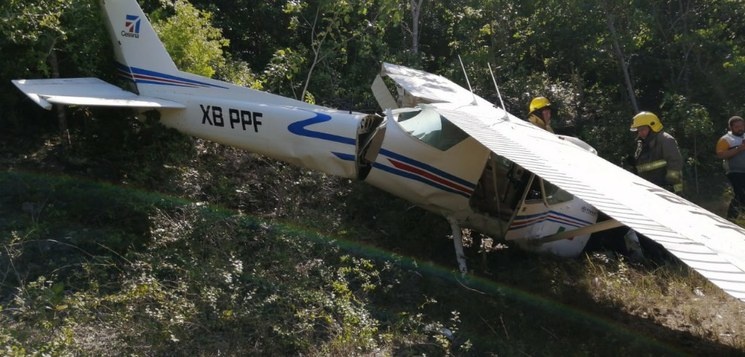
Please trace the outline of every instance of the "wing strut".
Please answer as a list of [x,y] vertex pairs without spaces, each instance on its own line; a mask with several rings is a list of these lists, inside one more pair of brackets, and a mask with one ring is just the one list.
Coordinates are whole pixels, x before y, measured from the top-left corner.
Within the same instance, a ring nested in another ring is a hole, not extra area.
[[458,225],[457,220],[449,216],[447,219],[451,226],[456,256],[460,271],[463,275],[467,274],[467,268],[465,255],[463,250],[462,233],[461,227]]
[[610,219],[587,226],[572,230],[560,232],[556,234],[543,237],[542,238],[525,240],[527,243],[539,245],[552,242],[571,238],[579,235],[590,234],[623,226],[618,220]]

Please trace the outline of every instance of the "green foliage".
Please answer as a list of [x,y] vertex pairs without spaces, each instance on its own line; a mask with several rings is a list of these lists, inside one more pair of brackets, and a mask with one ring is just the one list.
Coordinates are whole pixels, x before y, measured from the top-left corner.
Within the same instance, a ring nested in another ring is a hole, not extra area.
[[265,71],[264,76],[267,88],[277,93],[288,95],[292,97],[298,97],[300,93],[296,93],[301,84],[298,79],[304,64],[306,60],[302,54],[290,48],[276,50],[272,58]]
[[[535,92],[550,95],[559,105],[556,120],[559,131],[579,135],[599,148],[600,153],[616,163],[629,140],[624,129],[634,111],[619,68],[622,61],[628,65],[640,109],[654,110],[662,106],[668,93],[676,93],[704,107],[715,127],[744,108],[736,94],[745,72],[741,70],[744,46],[737,30],[745,27],[745,9],[735,1],[693,1],[677,7],[665,1],[548,2],[491,0],[487,1],[455,0],[421,4],[419,54],[410,54],[411,3],[380,0],[357,3],[341,1],[293,2],[278,6],[267,3],[256,4],[245,1],[201,1],[166,3],[148,2],[165,42],[181,69],[234,81],[239,84],[336,107],[369,110],[377,110],[367,87],[381,60],[411,64],[465,83],[455,55],[460,55],[465,61],[474,89],[496,103],[497,99],[485,63],[492,63],[508,107],[517,116],[524,116],[525,103]],[[49,76],[48,54],[54,48],[65,72],[97,75],[111,72],[110,50],[93,1],[10,1],[1,4],[0,47],[4,55],[0,62],[3,84],[11,77]],[[19,128],[16,106],[19,96],[10,86],[0,100],[10,109],[0,121],[12,121]],[[617,59],[608,25],[610,20],[616,27],[618,44],[626,57]],[[704,171],[715,170],[704,157],[700,158]],[[597,132],[608,134],[598,141]]]
[[[713,152],[711,148],[718,138],[718,133],[715,132],[713,123],[706,107],[697,103],[691,103],[685,96],[668,93],[664,98],[662,105],[664,122],[667,130],[674,133],[686,161],[690,169],[695,170],[701,168],[707,171],[718,169],[720,164],[711,158]],[[698,179],[693,175],[689,175],[689,182]]]
[[123,181],[136,186],[150,188],[160,187],[167,192],[170,183],[178,179],[181,173],[181,167],[194,157],[194,139],[183,135],[172,129],[167,128],[158,122],[158,112],[143,113],[137,120],[128,115],[128,111],[96,110],[77,114],[85,114],[86,125],[75,131],[77,139],[71,148],[67,160],[71,166],[75,166],[80,170],[87,170],[95,175],[108,180]]
[[682,134],[686,137],[710,137],[714,132],[713,124],[708,112],[704,106],[696,103],[690,103],[684,96],[667,93],[662,104],[662,109],[666,109],[666,118],[669,118],[670,124],[682,129]]
[[[49,68],[46,62],[48,54],[55,47],[57,40],[65,38],[66,30],[62,23],[62,16],[72,4],[72,0],[33,1],[11,0],[3,2],[0,6],[0,34],[0,49],[7,64],[16,63],[9,68],[5,66],[0,66],[5,71],[16,71],[21,76],[28,76],[33,69],[49,75]],[[13,56],[12,62],[5,56]]]
[[2,130],[24,132],[43,132],[46,126],[39,114],[25,108],[29,104],[11,84],[9,80],[20,78],[46,78],[54,76],[100,76],[106,78],[109,71],[114,66],[110,63],[111,51],[108,36],[101,20],[100,12],[94,1],[86,0],[56,0],[14,1],[0,1],[0,82],[0,107],[4,108],[0,116],[0,126]]
[[[288,2],[284,7],[284,12],[290,16],[288,27],[292,35],[294,46],[290,48],[278,48],[266,72],[269,83],[283,85],[287,84],[275,80],[280,79],[289,82],[290,87],[289,91],[280,87],[267,86],[269,90],[290,95],[299,99],[307,100],[306,92],[323,93],[323,98],[318,94],[310,96],[322,104],[339,106],[340,101],[360,102],[360,88],[354,88],[353,97],[349,92],[349,87],[344,83],[355,82],[358,76],[363,76],[359,80],[366,80],[372,76],[379,63],[379,58],[382,53],[387,51],[387,44],[383,41],[389,28],[396,25],[401,18],[399,7],[391,0],[381,0],[359,3],[336,0],[316,2]],[[286,67],[280,64],[287,56],[292,59]]]
[[18,78],[39,76],[50,77],[52,70],[48,61],[52,51],[58,51],[68,75],[101,75],[101,68],[109,68],[107,61],[102,60],[110,55],[110,45],[98,8],[92,0],[54,0],[20,1],[12,0],[4,2],[0,5],[0,11],[3,15],[0,21],[0,50],[3,54],[0,69],[0,78]]
[[[369,305],[398,287],[402,272],[389,263],[351,256],[341,252],[335,240],[316,234],[268,225],[252,218],[195,204],[184,203],[161,196],[101,185],[29,175],[3,175],[1,183],[4,190],[2,208],[36,195],[48,198],[40,214],[35,217],[36,227],[43,225],[54,229],[35,230],[31,239],[0,240],[3,270],[11,274],[3,276],[2,300],[9,309],[0,312],[0,338],[5,344],[7,353],[119,353],[207,353],[218,350],[239,354],[350,354],[385,348],[397,338],[380,330],[382,324],[408,325],[404,316],[388,321],[374,315]],[[69,260],[50,259],[33,247],[36,241],[58,242],[48,247]],[[112,240],[115,231],[139,232],[118,243]],[[104,235],[83,237],[84,232],[97,228]],[[3,226],[0,237],[23,226]],[[38,269],[29,269],[27,261],[37,261]],[[109,202],[104,206],[96,205],[97,200]]]
[[217,78],[237,85],[259,90],[263,90],[263,83],[253,72],[250,68],[248,63],[234,58],[230,55],[226,55],[225,60],[226,61],[225,65],[217,68],[215,74]]
[[[153,25],[163,43],[179,69],[192,73],[208,77],[212,77],[217,70],[227,65],[223,52],[223,48],[229,45],[229,40],[224,38],[220,29],[213,27],[211,23],[212,16],[210,12],[198,10],[188,0],[178,0],[172,3],[174,15],[154,22]],[[155,18],[162,18],[164,15],[156,15]]]

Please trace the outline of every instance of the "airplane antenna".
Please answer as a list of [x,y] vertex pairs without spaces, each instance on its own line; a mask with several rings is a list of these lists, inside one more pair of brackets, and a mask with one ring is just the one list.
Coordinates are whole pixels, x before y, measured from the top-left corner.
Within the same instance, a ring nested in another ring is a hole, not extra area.
[[495,87],[497,92],[501,107],[505,113],[505,119],[508,119],[508,117],[506,109],[497,83],[496,79],[489,62],[487,62],[487,63],[489,70],[491,76]]
[[458,58],[463,71],[464,75],[466,79],[467,84],[471,93],[473,97],[473,100],[472,105],[477,105],[477,102],[476,97],[473,91],[465,68],[460,55],[458,55]]
[[500,101],[501,108],[504,110],[506,110],[500,91],[498,86],[493,72],[490,63],[487,63],[489,70],[491,76],[497,92],[498,97]]

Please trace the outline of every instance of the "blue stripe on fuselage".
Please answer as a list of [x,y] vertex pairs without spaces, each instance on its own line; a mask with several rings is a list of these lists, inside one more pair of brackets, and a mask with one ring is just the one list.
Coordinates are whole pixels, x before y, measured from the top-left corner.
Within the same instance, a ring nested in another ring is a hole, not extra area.
[[[355,139],[307,129],[306,127],[315,124],[327,122],[333,118],[330,115],[313,112],[315,116],[308,119],[301,120],[288,125],[288,129],[292,134],[351,145],[357,144]],[[400,161],[425,170],[444,178],[460,184],[473,190],[476,185],[424,163],[391,151],[385,149],[381,149],[381,154]],[[377,163],[373,163],[373,167],[403,177],[424,183],[442,190],[460,195],[466,197],[470,197],[470,195],[446,186],[415,174],[392,167]],[[341,159],[351,161],[355,160],[355,156],[348,154],[332,153]]]
[[353,145],[356,143],[355,139],[306,129],[306,126],[329,121],[333,118],[327,114],[317,113],[314,112],[315,116],[311,118],[295,122],[289,125],[288,129],[291,133],[302,136],[346,144]]

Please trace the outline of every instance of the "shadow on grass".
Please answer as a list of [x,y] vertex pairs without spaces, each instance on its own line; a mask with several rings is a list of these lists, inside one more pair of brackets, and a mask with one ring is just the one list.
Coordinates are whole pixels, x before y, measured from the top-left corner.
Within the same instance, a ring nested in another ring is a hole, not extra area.
[[[356,201],[361,211],[377,215],[376,228],[396,231],[395,238],[375,240],[383,249],[411,259],[405,259],[400,262],[407,269],[418,272],[423,276],[413,288],[421,295],[431,296],[439,302],[430,306],[427,313],[442,320],[452,319],[453,312],[457,312],[459,321],[452,324],[459,331],[453,335],[455,346],[470,341],[473,346],[468,352],[460,350],[465,355],[688,355],[739,355],[745,352],[734,347],[700,337],[686,331],[669,328],[647,318],[628,313],[622,305],[600,301],[579,281],[585,278],[587,266],[581,259],[565,259],[528,253],[511,248],[485,254],[478,252],[478,240],[466,250],[470,272],[466,278],[460,277],[451,240],[444,238],[451,232],[444,219],[419,209],[410,209],[406,202],[394,203],[382,208],[378,203]],[[655,264],[636,269],[648,270],[648,274],[654,274]],[[419,351],[401,351],[404,356]],[[404,223],[419,221],[416,225]],[[725,318],[738,319],[737,315]],[[392,213],[380,213],[382,209]]]

